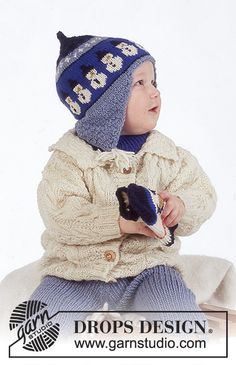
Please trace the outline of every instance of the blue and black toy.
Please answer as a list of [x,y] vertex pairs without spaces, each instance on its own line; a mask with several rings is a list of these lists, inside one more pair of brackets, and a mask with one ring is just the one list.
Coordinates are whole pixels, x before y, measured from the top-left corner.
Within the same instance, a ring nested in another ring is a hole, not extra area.
[[165,245],[170,246],[174,243],[174,232],[178,225],[169,228],[163,225],[161,214],[164,208],[165,203],[158,194],[154,191],[143,186],[132,183],[125,187],[119,187],[116,192],[116,195],[119,202],[119,206],[120,214],[123,218],[127,220],[140,221],[144,223],[152,230],[155,232],[157,238],[163,240]]

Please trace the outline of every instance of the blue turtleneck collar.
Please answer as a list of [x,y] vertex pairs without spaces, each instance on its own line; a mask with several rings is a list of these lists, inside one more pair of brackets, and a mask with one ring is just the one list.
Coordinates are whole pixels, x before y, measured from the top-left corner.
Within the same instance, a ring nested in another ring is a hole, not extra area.
[[136,153],[140,150],[142,146],[146,141],[147,138],[149,134],[149,132],[147,132],[147,133],[139,135],[121,135],[118,142],[117,147],[119,149],[126,151],[131,151]]
[[[121,135],[118,142],[117,147],[117,148],[122,150],[127,151],[135,152],[135,154],[140,150],[142,146],[146,141],[147,137],[148,137],[150,132],[145,133],[140,135]],[[97,150],[98,148],[94,146],[92,146],[94,150]]]

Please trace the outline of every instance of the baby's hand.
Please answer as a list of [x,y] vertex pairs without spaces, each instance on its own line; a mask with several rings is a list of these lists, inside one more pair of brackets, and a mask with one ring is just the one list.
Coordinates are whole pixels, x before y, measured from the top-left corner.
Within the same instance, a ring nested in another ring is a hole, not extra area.
[[154,238],[156,238],[156,236],[154,232],[142,222],[138,222],[131,220],[127,220],[120,216],[119,219],[118,223],[119,223],[121,233],[135,234],[139,234]]
[[160,197],[166,202],[165,206],[161,214],[162,220],[164,225],[168,227],[172,227],[179,223],[185,212],[185,206],[182,200],[177,196],[173,195],[166,191],[162,191],[164,192],[159,193]]

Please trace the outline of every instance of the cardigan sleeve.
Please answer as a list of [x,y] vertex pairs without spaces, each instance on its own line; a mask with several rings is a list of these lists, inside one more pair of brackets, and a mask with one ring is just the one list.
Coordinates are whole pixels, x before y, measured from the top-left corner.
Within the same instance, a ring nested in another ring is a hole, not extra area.
[[86,245],[99,243],[122,237],[122,232],[121,234],[118,221],[119,215],[119,209],[118,205],[103,206],[93,203],[89,192],[83,179],[83,173],[74,160],[61,151],[54,151],[42,173],[43,177],[38,186],[37,193],[37,198],[39,211],[47,231],[57,240],[63,243],[77,245]]
[[180,236],[187,236],[196,232],[205,221],[211,217],[216,207],[216,202],[217,198],[215,190],[210,180],[199,164],[196,158],[188,151],[180,147],[177,147],[177,151],[179,158],[180,167],[175,177],[166,188],[166,190],[175,195],[180,197],[184,203],[186,208],[185,213],[181,220],[175,233]]

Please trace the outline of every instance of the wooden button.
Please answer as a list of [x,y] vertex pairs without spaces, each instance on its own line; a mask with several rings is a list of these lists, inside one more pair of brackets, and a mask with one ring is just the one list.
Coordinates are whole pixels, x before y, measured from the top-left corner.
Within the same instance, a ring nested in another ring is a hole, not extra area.
[[132,170],[132,169],[130,166],[128,169],[124,168],[123,171],[124,174],[129,174]]
[[104,255],[106,260],[109,261],[114,261],[116,257],[116,255],[114,251],[110,250],[106,251],[105,251]]

